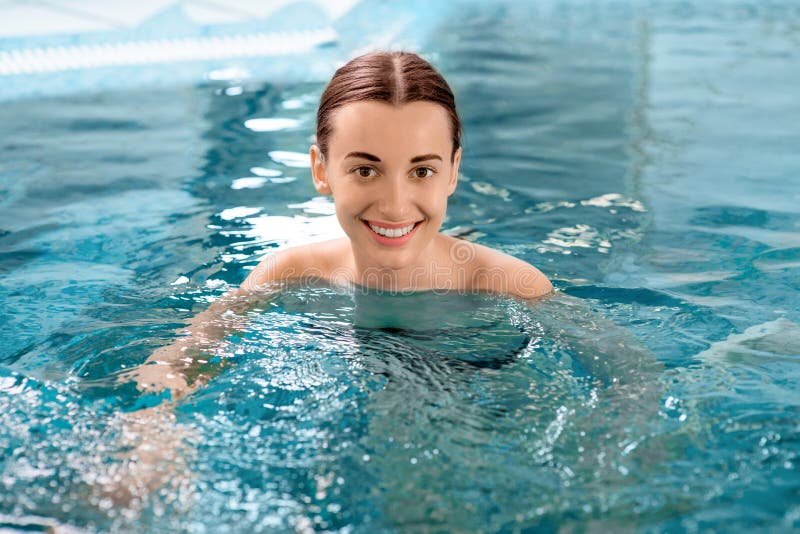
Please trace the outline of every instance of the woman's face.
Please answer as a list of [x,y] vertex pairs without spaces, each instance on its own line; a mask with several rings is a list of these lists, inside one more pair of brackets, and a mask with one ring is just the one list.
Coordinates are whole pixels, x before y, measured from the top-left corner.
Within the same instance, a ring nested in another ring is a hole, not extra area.
[[431,244],[444,219],[448,198],[456,188],[461,152],[460,148],[451,162],[452,136],[447,112],[438,104],[423,101],[394,106],[383,102],[363,101],[348,104],[334,111],[327,158],[323,161],[317,146],[311,147],[311,160],[315,186],[318,192],[333,195],[338,220],[351,241],[356,259],[364,266],[398,269],[413,266]]

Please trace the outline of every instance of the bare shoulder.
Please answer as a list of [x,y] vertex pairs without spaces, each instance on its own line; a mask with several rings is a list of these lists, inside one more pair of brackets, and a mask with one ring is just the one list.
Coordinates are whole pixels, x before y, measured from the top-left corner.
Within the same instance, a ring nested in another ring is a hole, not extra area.
[[327,241],[290,247],[274,252],[263,259],[253,270],[243,283],[242,288],[252,291],[267,287],[278,282],[301,279],[324,278],[329,278],[331,270],[335,267],[337,260],[341,261],[346,247],[343,239],[335,239]]
[[539,269],[528,263],[513,256],[480,244],[470,243],[474,255],[471,264],[471,289],[509,294],[527,299],[540,297],[553,291],[553,287],[550,281]]

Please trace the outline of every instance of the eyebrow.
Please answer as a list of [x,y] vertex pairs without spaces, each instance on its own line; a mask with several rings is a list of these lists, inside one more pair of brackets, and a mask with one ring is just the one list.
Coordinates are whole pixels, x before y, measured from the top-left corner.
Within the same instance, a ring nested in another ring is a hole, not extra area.
[[416,156],[410,160],[410,163],[414,163],[433,159],[437,159],[441,161],[442,161],[442,159],[439,155],[435,154],[428,154],[424,155]]
[[353,158],[357,158],[364,159],[375,162],[379,162],[382,160],[376,156],[365,152],[361,152],[355,151],[357,152],[351,152],[346,155],[344,159]]
[[[364,159],[375,162],[380,162],[381,160],[377,156],[364,152],[357,152],[351,152],[346,155],[344,159],[353,158],[359,158]],[[433,159],[437,159],[443,161],[439,155],[435,154],[424,154],[426,155],[421,155],[411,158],[410,163],[415,163],[429,160]]]

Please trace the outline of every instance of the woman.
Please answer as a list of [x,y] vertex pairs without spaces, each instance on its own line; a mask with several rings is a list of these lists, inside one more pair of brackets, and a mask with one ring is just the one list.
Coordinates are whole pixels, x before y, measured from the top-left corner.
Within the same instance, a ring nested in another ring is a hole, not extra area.
[[[169,346],[156,350],[145,363],[127,375],[143,390],[178,400],[219,372],[223,366],[209,361],[222,339],[233,330],[245,327],[243,312],[280,290],[285,282],[312,280],[374,292],[408,293],[417,291],[486,292],[506,294],[528,300],[550,294],[553,286],[539,270],[525,262],[495,250],[440,233],[449,197],[456,189],[461,158],[461,125],[451,90],[438,72],[418,55],[402,52],[376,52],[356,57],[337,71],[322,95],[317,116],[316,143],[310,149],[312,177],[317,192],[334,197],[337,218],[347,237],[282,250],[266,257],[237,289],[229,292],[191,320],[185,334]],[[157,406],[123,414],[123,436],[128,436],[131,453],[118,467],[104,493],[118,502],[136,499],[159,486],[179,479],[183,466],[175,466],[176,451],[186,434],[176,429],[172,402],[162,402]],[[602,346],[595,351],[589,339],[602,339],[616,351],[627,352],[627,358],[587,358],[586,368],[606,383],[639,383],[638,377],[659,369],[647,352],[637,349],[624,332],[592,317],[585,306],[570,305],[542,313],[541,321],[564,333],[559,309],[565,308],[571,316],[584,316],[590,337],[575,335],[587,349],[586,354],[602,354]],[[636,395],[642,400],[644,389],[638,388]]]
[[336,71],[321,97],[317,115],[316,143],[310,147],[312,178],[317,192],[334,197],[337,218],[347,237],[281,250],[263,259],[237,290],[228,293],[191,321],[187,336],[156,352],[133,374],[141,390],[169,390],[173,400],[186,394],[195,383],[207,381],[209,375],[199,372],[198,361],[185,352],[206,351],[238,325],[235,314],[223,315],[228,311],[241,312],[278,289],[282,282],[317,280],[364,289],[404,293],[426,290],[456,292],[484,291],[534,299],[552,292],[552,284],[538,269],[523,261],[487,247],[439,233],[447,206],[447,199],[456,190],[461,153],[461,125],[452,91],[442,76],[424,59],[409,52],[373,52],[355,58]]

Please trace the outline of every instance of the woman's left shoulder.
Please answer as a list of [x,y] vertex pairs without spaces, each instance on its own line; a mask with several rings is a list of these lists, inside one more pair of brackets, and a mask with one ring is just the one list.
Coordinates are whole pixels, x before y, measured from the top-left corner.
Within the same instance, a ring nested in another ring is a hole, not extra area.
[[540,297],[553,291],[553,287],[550,281],[539,269],[527,262],[511,255],[487,246],[467,241],[458,240],[462,242],[452,247],[454,259],[458,261],[458,252],[461,252],[461,259],[468,259],[470,266],[471,289],[476,290],[508,294],[527,299]]

